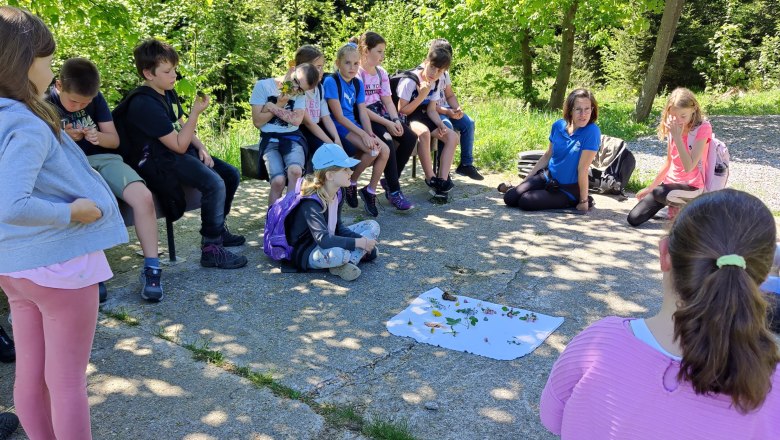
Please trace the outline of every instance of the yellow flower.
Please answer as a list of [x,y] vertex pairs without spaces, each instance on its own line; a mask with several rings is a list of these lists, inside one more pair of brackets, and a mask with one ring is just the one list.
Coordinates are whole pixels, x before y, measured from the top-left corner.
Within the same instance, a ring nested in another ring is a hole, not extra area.
[[433,315],[437,317],[441,317],[442,315],[443,314],[439,311],[434,309],[432,312]]

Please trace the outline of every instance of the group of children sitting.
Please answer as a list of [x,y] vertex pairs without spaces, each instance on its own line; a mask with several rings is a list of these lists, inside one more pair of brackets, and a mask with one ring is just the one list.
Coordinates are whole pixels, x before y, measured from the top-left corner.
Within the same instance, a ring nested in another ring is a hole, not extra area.
[[[455,172],[479,181],[483,178],[473,164],[474,121],[461,110],[447,71],[452,61],[452,47],[443,39],[433,40],[428,55],[419,67],[403,72],[392,91],[390,75],[381,67],[387,42],[378,34],[368,31],[337,50],[334,73],[324,74],[325,55],[314,46],[304,45],[295,53],[295,64],[284,77],[262,79],[256,83],[250,97],[253,124],[260,129],[260,178],[270,181],[269,206],[282,197],[285,187],[289,193],[307,172],[318,171],[314,155],[325,143],[337,146],[355,160],[343,195],[348,206],[356,208],[360,197],[369,216],[378,217],[376,191],[381,186],[389,203],[401,212],[414,207],[401,189],[399,177],[417,146],[426,183],[433,194],[444,195],[454,187],[449,173],[457,143],[461,144],[461,161]],[[175,89],[179,56],[171,45],[151,38],[140,43],[133,52],[137,71],[145,83],[129,93],[112,113],[101,92],[99,71],[91,61],[81,58],[67,59],[45,98],[59,110],[63,131],[82,148],[91,166],[105,179],[115,196],[132,207],[135,229],[145,258],[141,276],[141,296],[150,302],[163,299],[156,214],[151,192],[156,193],[169,217],[176,219],[184,213],[185,201],[181,185],[195,188],[201,192],[202,266],[228,269],[244,267],[248,259],[225,248],[245,244],[245,237],[230,232],[225,222],[241,177],[235,167],[211,156],[195,132],[199,117],[209,104],[209,97],[199,94],[186,118]],[[434,168],[430,150],[432,137],[441,141],[438,169]],[[356,183],[366,168],[373,167],[368,184],[359,190]],[[356,278],[356,267],[335,272],[350,280]],[[101,300],[105,300],[105,285],[100,285]],[[323,266],[304,263],[298,269]]]

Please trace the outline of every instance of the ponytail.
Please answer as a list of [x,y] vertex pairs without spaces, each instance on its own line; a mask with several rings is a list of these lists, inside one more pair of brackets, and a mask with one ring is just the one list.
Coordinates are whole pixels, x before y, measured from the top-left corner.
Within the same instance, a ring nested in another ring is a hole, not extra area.
[[[721,393],[731,396],[733,405],[743,414],[761,407],[771,387],[771,377],[780,361],[780,352],[768,328],[767,317],[767,303],[757,288],[768,274],[775,250],[776,228],[772,214],[760,200],[744,192],[727,189],[702,195],[693,201],[678,215],[670,231],[669,246],[674,287],[681,301],[674,315],[674,334],[682,350],[682,360],[678,380],[690,382],[697,394]],[[744,258],[744,268],[733,264],[736,257],[720,258],[731,253]]]
[[325,206],[323,208],[323,212],[327,209],[328,197],[327,193],[325,192],[326,172],[341,169],[338,167],[330,167],[323,169],[314,171],[314,172],[306,177],[301,187],[301,194],[304,196],[309,196],[316,193]]

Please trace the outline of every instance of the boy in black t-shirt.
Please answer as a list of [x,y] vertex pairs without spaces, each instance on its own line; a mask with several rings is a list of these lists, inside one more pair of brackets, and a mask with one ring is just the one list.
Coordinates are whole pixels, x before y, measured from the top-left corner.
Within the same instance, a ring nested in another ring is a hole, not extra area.
[[173,89],[177,78],[176,67],[180,58],[174,48],[168,44],[154,39],[149,39],[141,42],[134,50],[135,67],[145,83],[127,104],[125,124],[132,141],[131,148],[141,160],[132,164],[146,180],[158,196],[173,197],[177,194],[176,188],[181,184],[196,188],[202,193],[201,204],[201,225],[202,245],[201,266],[228,269],[239,268],[247,265],[247,258],[225,250],[225,246],[239,246],[245,243],[245,237],[230,233],[225,224],[225,219],[229,212],[240,180],[240,174],[235,167],[211,156],[195,133],[198,117],[208,106],[209,98],[202,95],[195,99],[189,116],[185,123],[183,110]]
[[[82,58],[72,58],[65,61],[58,78],[46,95],[46,99],[56,107],[62,119],[62,127],[66,134],[78,144],[87,156],[89,163],[106,181],[117,199],[123,200],[132,207],[136,232],[140,242],[144,256],[144,267],[141,274],[142,289],[141,296],[148,301],[156,302],[162,300],[161,270],[158,255],[158,234],[156,213],[151,193],[140,176],[129,166],[123,162],[123,158],[118,154],[119,138],[107,102],[99,91],[100,79],[97,67],[89,60]],[[105,287],[101,286],[101,302],[105,300]]]

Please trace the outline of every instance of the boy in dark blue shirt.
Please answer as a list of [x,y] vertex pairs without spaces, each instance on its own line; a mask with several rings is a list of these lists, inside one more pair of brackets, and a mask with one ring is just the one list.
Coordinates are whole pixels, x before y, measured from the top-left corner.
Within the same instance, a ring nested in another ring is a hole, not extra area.
[[132,142],[131,148],[140,160],[132,164],[147,181],[158,196],[171,193],[171,186],[187,185],[198,189],[201,193],[201,225],[202,245],[201,266],[227,269],[240,268],[247,264],[246,257],[237,255],[224,248],[230,246],[239,246],[245,243],[245,237],[230,233],[225,224],[225,219],[229,212],[240,180],[240,174],[236,168],[212,156],[195,133],[199,115],[207,108],[210,99],[206,96],[196,97],[186,123],[183,118],[184,113],[174,89],[177,76],[176,67],[180,58],[174,48],[168,44],[154,39],[149,39],[141,42],[134,50],[134,58],[138,73],[144,81],[143,90],[135,95],[127,105],[126,122]]
[[[158,253],[158,234],[156,213],[152,196],[143,179],[129,166],[123,162],[123,158],[118,154],[119,138],[107,103],[99,89],[100,79],[97,67],[89,60],[82,58],[70,58],[63,64],[59,77],[46,95],[46,99],[56,107],[62,119],[62,126],[66,134],[78,144],[87,156],[89,163],[103,178],[108,184],[116,198],[125,201],[133,210],[135,228],[144,254],[144,267],[141,274],[141,296],[148,301],[156,302],[162,299],[161,271]],[[101,282],[100,295],[101,302],[105,300],[105,289]]]

